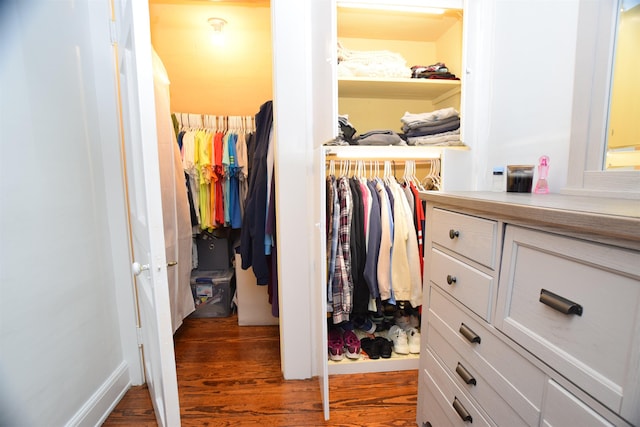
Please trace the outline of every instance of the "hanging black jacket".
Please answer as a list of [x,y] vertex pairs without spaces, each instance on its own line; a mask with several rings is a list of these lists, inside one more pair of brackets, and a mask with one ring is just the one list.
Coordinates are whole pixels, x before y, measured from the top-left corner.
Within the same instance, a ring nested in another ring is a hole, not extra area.
[[267,198],[267,153],[269,145],[269,140],[273,119],[273,112],[272,101],[267,101],[261,107],[256,116],[255,150],[252,158],[247,197],[241,232],[241,241],[239,252],[242,258],[242,269],[252,268],[257,280],[257,285],[267,285],[269,281],[269,273],[265,251],[265,229]]

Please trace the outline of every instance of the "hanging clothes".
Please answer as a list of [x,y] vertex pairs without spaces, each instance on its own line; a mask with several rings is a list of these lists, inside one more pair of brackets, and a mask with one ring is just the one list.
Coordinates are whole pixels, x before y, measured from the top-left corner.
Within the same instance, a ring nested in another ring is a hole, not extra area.
[[247,139],[251,133],[245,133],[244,129],[238,134],[238,138],[236,142],[236,159],[238,171],[237,170],[238,186],[238,202],[240,213],[240,222],[239,227],[241,226],[243,215],[244,217],[245,202],[248,192],[248,176],[249,168],[248,164]]
[[326,179],[326,187],[327,277],[327,303],[334,325],[369,312],[382,314],[384,304],[396,305],[408,302],[414,307],[420,307],[422,300],[422,226],[424,219],[423,205],[415,186],[410,180],[404,179],[402,183],[393,176],[389,165],[385,161],[385,173],[383,178],[377,176],[367,180],[363,175],[362,170],[364,166],[358,165],[355,176],[347,178],[349,167],[341,168],[341,176],[337,179],[333,165]]
[[[247,141],[254,133],[253,123],[250,116],[215,116],[180,113],[173,113],[179,128],[178,137],[182,162],[189,192],[189,204],[195,217],[192,221],[195,234],[205,230],[210,232],[220,227],[241,228],[248,191],[248,177],[249,169]],[[235,124],[231,129],[227,127],[228,120]],[[240,125],[241,122],[249,125]]]
[[271,131],[273,120],[273,108],[272,101],[267,101],[261,107],[256,116],[256,132],[255,147],[249,179],[248,194],[241,232],[241,238],[240,253],[242,257],[242,269],[252,267],[257,280],[257,285],[267,285],[271,279],[265,251],[265,233],[267,208],[267,153],[269,149]]
[[228,173],[229,190],[228,194],[229,226],[233,229],[237,229],[241,228],[242,222],[240,203],[240,190],[239,181],[240,169],[237,162],[237,148],[238,134],[233,131],[229,134],[228,147],[229,156]]

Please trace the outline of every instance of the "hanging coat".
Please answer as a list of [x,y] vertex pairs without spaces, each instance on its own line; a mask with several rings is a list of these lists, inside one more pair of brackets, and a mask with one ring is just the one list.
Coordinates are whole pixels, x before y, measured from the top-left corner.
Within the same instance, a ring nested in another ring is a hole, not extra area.
[[256,277],[258,285],[268,285],[270,276],[265,251],[265,230],[267,199],[267,155],[273,119],[273,110],[272,101],[267,101],[261,107],[256,116],[255,148],[252,159],[250,172],[248,193],[241,232],[241,241],[239,252],[242,258],[242,268],[247,269],[251,266]]

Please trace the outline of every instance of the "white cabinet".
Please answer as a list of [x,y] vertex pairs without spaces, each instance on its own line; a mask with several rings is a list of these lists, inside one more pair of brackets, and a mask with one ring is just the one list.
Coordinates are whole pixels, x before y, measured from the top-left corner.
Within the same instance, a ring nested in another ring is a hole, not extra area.
[[[450,72],[461,80],[441,80],[417,78],[389,77],[378,72],[367,75],[375,66],[364,67],[355,75],[338,74],[338,113],[348,114],[351,122],[360,133],[375,129],[388,129],[399,131],[401,124],[400,119],[405,112],[420,113],[447,107],[453,107],[461,111],[461,87],[465,85],[463,69],[463,1],[458,1],[420,2],[419,6],[431,5],[445,7],[443,15],[396,11],[383,11],[371,9],[341,7],[341,2],[337,1],[337,40],[346,51],[381,52],[385,51],[400,55],[405,59],[407,68],[415,65],[428,66],[439,62],[445,64]],[[398,3],[412,3],[406,0]]]
[[[471,105],[473,101],[474,76],[467,72],[472,68],[466,54],[477,42],[470,34],[470,28],[478,27],[474,23],[480,16],[463,0],[443,0],[417,1],[405,0],[398,3],[423,7],[427,6],[443,8],[444,14],[434,15],[423,13],[344,8],[337,1],[337,41],[346,49],[354,51],[378,52],[387,51],[402,55],[408,68],[414,65],[430,65],[440,62],[445,64],[451,73],[455,74],[460,80],[446,80],[415,78],[355,76],[338,76],[336,105],[339,114],[348,115],[350,123],[361,134],[371,130],[382,129],[401,132],[401,118],[406,112],[415,113],[429,112],[451,106],[461,113],[461,140],[469,147],[473,146],[471,140],[465,140],[465,105]],[[375,158],[382,157],[389,159],[439,159],[443,188],[450,189],[468,189],[473,184],[470,175],[471,154],[464,150],[441,147],[343,147],[349,150],[342,157],[371,159],[371,148]],[[418,164],[419,174],[428,174],[428,166]],[[342,146],[331,151],[342,151]],[[380,155],[386,148],[389,153]],[[398,149],[406,150],[403,154]]]
[[425,257],[430,267],[425,273],[422,330],[424,347],[421,355],[417,421],[419,425],[466,425],[470,422],[496,426],[637,425],[640,421],[640,244],[639,240],[640,214],[633,201],[608,201],[557,195],[518,195],[478,193],[422,194],[427,201]]
[[561,386],[552,380],[549,380],[548,389],[545,398],[545,411],[542,426],[567,426],[571,425],[580,426],[595,426],[609,427],[615,425],[605,419]]
[[[377,51],[386,50],[399,53],[407,60],[407,65],[429,65],[443,61],[460,80],[441,80],[398,78],[385,78],[354,76],[350,77],[337,77],[337,98],[338,114],[349,114],[349,119],[359,133],[374,129],[391,129],[399,132],[402,124],[400,120],[405,112],[420,113],[451,106],[461,111],[461,89],[464,85],[463,60],[464,31],[463,24],[463,0],[443,0],[427,2],[412,2],[424,7],[428,3],[447,9],[443,15],[433,15],[394,11],[384,12],[361,8],[355,9],[341,7],[338,0],[336,11],[336,28],[337,40],[345,49],[363,51]],[[329,159],[364,159],[395,160],[399,164],[396,176],[402,176],[400,161],[414,159],[418,160],[437,159],[441,161],[441,175],[445,188],[462,188],[467,180],[461,171],[468,170],[464,164],[470,157],[466,149],[455,148],[398,146],[327,146],[322,153]],[[418,369],[418,359],[417,355],[395,356],[389,359],[359,361],[343,360],[339,362],[327,361],[329,374],[355,373],[409,369]]]
[[615,412],[630,416],[637,410],[637,402],[628,397],[639,395],[640,384],[636,375],[640,360],[640,321],[637,316],[640,299],[640,257],[639,252],[525,228],[507,225],[504,246],[502,272],[495,325],[503,332]]

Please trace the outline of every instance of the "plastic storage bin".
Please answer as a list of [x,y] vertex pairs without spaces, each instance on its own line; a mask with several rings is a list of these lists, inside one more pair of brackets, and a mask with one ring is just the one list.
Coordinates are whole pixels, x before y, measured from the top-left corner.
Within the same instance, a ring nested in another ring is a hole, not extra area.
[[233,269],[210,271],[202,271],[194,270],[191,274],[191,288],[195,303],[196,309],[190,316],[195,318],[214,317],[228,317],[231,313],[231,283],[234,273]]

